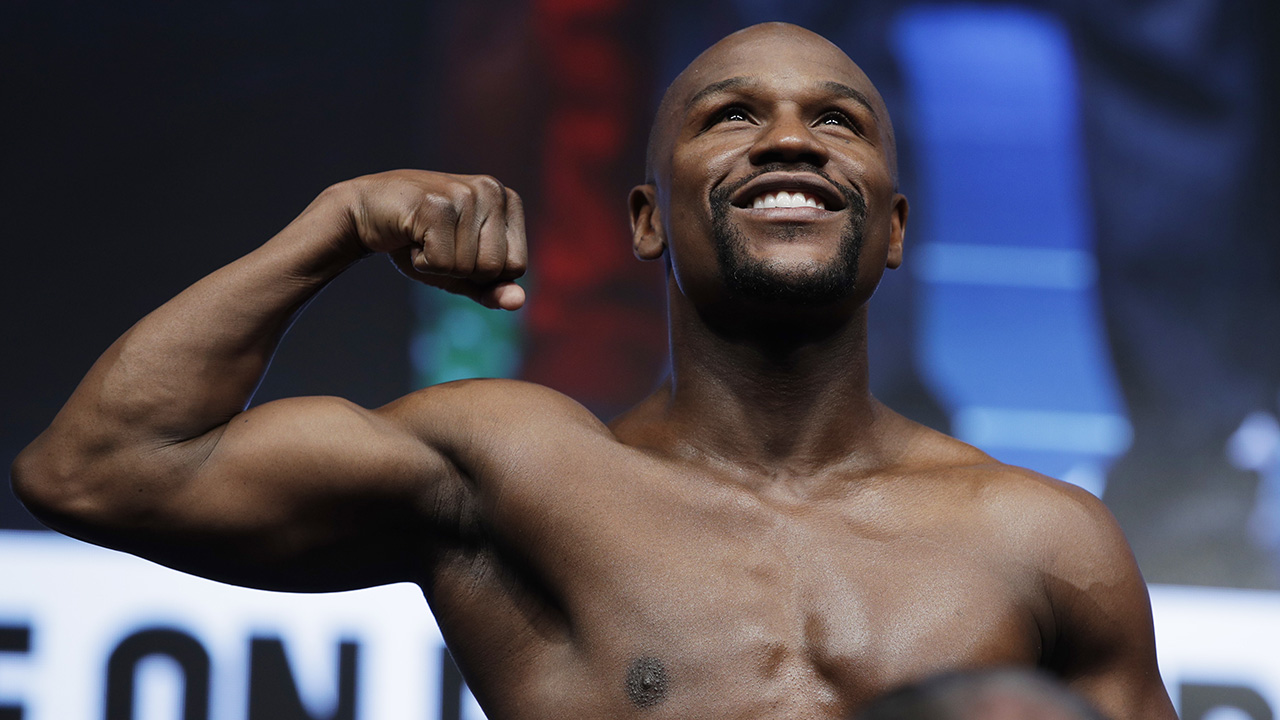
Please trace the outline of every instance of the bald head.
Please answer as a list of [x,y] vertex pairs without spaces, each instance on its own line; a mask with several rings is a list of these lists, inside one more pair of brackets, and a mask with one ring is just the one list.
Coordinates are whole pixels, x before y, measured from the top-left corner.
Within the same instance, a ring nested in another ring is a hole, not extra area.
[[886,161],[896,186],[897,174],[896,142],[887,109],[879,93],[866,75],[839,47],[817,34],[795,25],[774,22],[750,26],[725,37],[695,58],[674,80],[663,95],[650,133],[646,157],[646,182],[655,183],[667,172],[673,146],[688,107],[709,91],[735,83],[747,85],[764,73],[794,80],[815,72],[867,104],[877,119],[876,125]]

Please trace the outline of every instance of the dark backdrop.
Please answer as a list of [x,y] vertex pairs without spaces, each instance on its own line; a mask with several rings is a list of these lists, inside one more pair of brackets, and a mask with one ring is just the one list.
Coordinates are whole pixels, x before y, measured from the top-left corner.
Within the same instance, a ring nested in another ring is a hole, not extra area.
[[[9,2],[0,4],[0,68],[4,148],[0,208],[5,248],[2,322],[7,343],[1,364],[0,458],[5,464],[48,423],[96,356],[137,319],[209,271],[246,252],[276,232],[328,184],[354,175],[396,167],[431,165],[423,141],[431,136],[420,108],[432,84],[430,49],[421,39],[430,20],[425,3],[398,0],[360,5],[310,0],[302,2],[188,4],[161,2]],[[410,289],[385,262],[365,262],[331,285],[301,318],[278,355],[259,398],[332,392],[371,406],[385,402],[409,390]],[[36,527],[6,489],[0,495],[0,528]]]
[[[527,198],[532,274],[529,307],[521,313],[522,377],[550,385],[607,417],[650,390],[662,363],[661,268],[629,257],[624,196],[638,180],[645,128],[659,87],[698,50],[732,29],[766,19],[792,19],[828,34],[870,71],[897,118],[905,189],[915,201],[905,269],[892,275],[874,301],[872,389],[893,408],[941,428],[967,405],[917,366],[998,344],[939,342],[922,353],[913,307],[931,289],[916,281],[921,249],[945,247],[942,231],[986,228],[985,221],[1008,218],[1008,198],[1064,180],[1062,172],[1011,182],[999,142],[1017,141],[1024,128],[974,122],[968,114],[940,124],[974,154],[950,169],[950,185],[930,175],[920,114],[927,93],[902,72],[902,49],[892,47],[904,11],[958,9],[951,20],[1025,9],[1070,37],[1082,148],[1070,150],[1088,171],[1081,208],[1105,331],[1086,348],[1114,369],[1131,437],[1119,437],[1096,473],[1107,474],[1103,498],[1116,512],[1150,581],[1280,588],[1280,188],[1275,0],[1027,0],[1021,3],[951,3],[924,0],[709,0],[700,4],[640,0],[484,0],[450,5],[426,0],[358,4],[332,1],[165,4],[153,1],[0,3],[1,214],[6,253],[0,459],[6,464],[51,418],[95,357],[135,320],[207,272],[262,243],[330,182],[404,165],[460,172],[492,172]],[[284,345],[259,397],[338,393],[364,405],[378,405],[412,388],[413,287],[372,259],[354,268],[317,299]],[[1016,364],[1031,390],[1016,390],[1012,377],[994,376],[996,395],[971,403],[1052,412],[1073,406],[1080,384],[1024,359]],[[1061,318],[1031,314],[1015,328],[999,328],[1014,344],[1007,356],[1050,350],[1067,325]],[[35,527],[6,490],[0,491],[0,528]],[[966,436],[1006,460],[1065,477],[1026,454],[1000,455],[1014,445]],[[995,336],[982,313],[959,313],[971,326],[948,325],[952,335]],[[994,232],[982,244],[1042,244],[1046,232]],[[978,353],[959,380],[981,379],[991,358]],[[929,150],[929,160],[959,158],[955,144]],[[929,92],[993,78],[958,76]],[[986,102],[980,110],[1008,123],[1008,109]],[[964,205],[944,229],[940,207]],[[987,34],[969,38],[996,56]],[[1016,85],[999,88],[1018,100]]]

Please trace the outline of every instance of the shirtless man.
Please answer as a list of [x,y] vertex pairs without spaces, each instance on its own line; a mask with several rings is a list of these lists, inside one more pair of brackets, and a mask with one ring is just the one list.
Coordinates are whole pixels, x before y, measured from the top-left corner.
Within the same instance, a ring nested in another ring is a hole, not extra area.
[[885,268],[900,264],[908,202],[896,192],[892,131],[883,105],[869,80],[836,46],[795,26],[772,24],[740,31],[710,48],[676,79],[662,103],[651,140],[650,180],[629,195],[636,255],[667,262],[672,375],[653,395],[606,427],[577,403],[547,388],[511,381],[464,381],[424,389],[374,411],[328,397],[286,399],[245,409],[288,322],[316,291],[365,254],[386,252],[413,278],[509,311],[523,305],[524,240],[521,201],[493,179],[401,170],[335,184],[264,246],[199,282],[134,326],[97,361],[55,421],[13,465],[14,488],[33,511],[58,530],[199,575],[251,587],[325,592],[407,580],[419,584],[471,689],[491,718],[843,718],[885,689],[943,670],[1003,664],[1048,668],[1115,718],[1174,718],[1157,670],[1148,594],[1124,540],[1104,506],[1083,490],[1014,468],[892,412],[868,394],[864,307]]

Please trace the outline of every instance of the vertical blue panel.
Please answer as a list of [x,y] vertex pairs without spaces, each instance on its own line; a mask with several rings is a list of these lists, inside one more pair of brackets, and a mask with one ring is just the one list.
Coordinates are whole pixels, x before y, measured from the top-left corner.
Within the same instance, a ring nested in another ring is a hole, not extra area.
[[918,187],[913,190],[913,215],[925,221],[912,238],[927,241],[912,259],[921,282],[921,365],[954,414],[955,434],[1007,461],[1066,478],[1100,493],[1105,466],[1127,446],[1129,436],[1101,329],[1078,119],[1073,60],[1066,32],[1053,17],[1019,8],[996,6],[917,7],[901,13],[894,25],[894,45],[902,67],[910,109],[907,131],[916,147]]

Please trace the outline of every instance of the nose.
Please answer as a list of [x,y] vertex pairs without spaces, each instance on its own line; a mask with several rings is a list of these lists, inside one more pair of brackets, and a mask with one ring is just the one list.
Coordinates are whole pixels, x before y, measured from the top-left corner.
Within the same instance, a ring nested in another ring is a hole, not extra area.
[[749,158],[753,165],[763,165],[771,163],[806,163],[821,167],[828,161],[828,152],[825,146],[797,112],[787,110],[780,112],[766,124],[749,151]]

